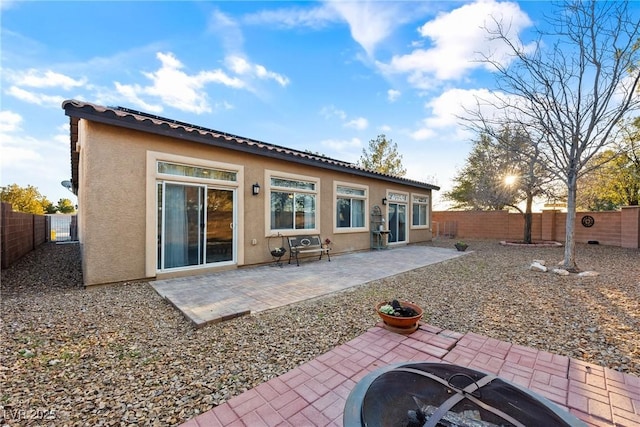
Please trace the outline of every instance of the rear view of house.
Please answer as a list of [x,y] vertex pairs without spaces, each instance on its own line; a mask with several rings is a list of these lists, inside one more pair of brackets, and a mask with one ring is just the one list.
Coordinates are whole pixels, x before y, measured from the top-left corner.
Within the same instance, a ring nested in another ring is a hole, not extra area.
[[372,172],[349,163],[221,132],[120,107],[106,107],[69,99],[61,105],[70,118],[72,190],[78,197],[78,228],[85,285],[203,273],[272,261],[269,246],[275,236],[318,235],[332,240],[332,254],[365,250],[375,247],[373,228],[383,227],[390,246],[431,240],[431,194],[439,187],[416,181]]

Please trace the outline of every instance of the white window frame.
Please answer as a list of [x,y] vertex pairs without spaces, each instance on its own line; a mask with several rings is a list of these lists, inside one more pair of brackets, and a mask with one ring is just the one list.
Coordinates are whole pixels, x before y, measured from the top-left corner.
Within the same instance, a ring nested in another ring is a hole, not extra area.
[[[290,173],[273,170],[265,170],[265,209],[264,216],[266,237],[270,236],[276,233],[286,236],[305,234],[320,234],[321,183],[320,178],[316,177]],[[314,190],[295,189],[294,193],[305,194],[311,194],[315,196],[315,209],[314,228],[294,229],[271,229],[271,194],[272,190],[292,190],[294,189],[283,187],[274,187],[271,183],[271,178],[279,178],[287,180],[311,182],[316,186]]]
[[393,224],[390,224],[389,217],[390,213],[388,204],[404,205],[406,209],[405,226],[405,233],[404,240],[400,241],[389,242],[390,246],[407,244],[410,242],[411,218],[411,200],[409,192],[391,190],[387,190],[386,193],[387,205],[385,210],[384,217],[386,222],[385,224],[386,230],[391,230]]
[[[239,189],[244,188],[244,166],[235,164],[214,161],[162,152],[146,151],[146,195],[145,268],[146,277],[156,277],[159,272],[157,268],[157,185],[158,180],[182,183],[217,185],[224,188],[235,189],[237,195],[234,222],[233,226],[236,233],[237,244],[236,261],[238,265],[244,265],[244,250],[241,245],[244,240],[244,226],[238,226],[238,212],[244,212],[244,200]],[[236,181],[220,180],[160,173],[158,171],[158,161],[211,169],[217,169],[236,173]],[[211,268],[210,263],[196,268]]]
[[[369,214],[368,216],[369,208],[369,186],[340,181],[333,181],[333,230],[334,234],[342,233],[365,232],[369,232]],[[345,187],[364,191],[364,196],[349,195],[351,199],[364,200],[363,214],[364,216],[364,225],[361,227],[338,227],[338,223],[336,218],[338,206],[337,198],[345,198],[340,196],[346,196],[338,192],[338,187]]]
[[[430,229],[430,216],[431,212],[430,205],[431,199],[429,194],[411,193],[411,223],[410,225],[412,229]],[[414,205],[422,206],[426,206],[425,220],[425,224],[414,225]],[[418,200],[420,199],[427,199],[425,200]]]

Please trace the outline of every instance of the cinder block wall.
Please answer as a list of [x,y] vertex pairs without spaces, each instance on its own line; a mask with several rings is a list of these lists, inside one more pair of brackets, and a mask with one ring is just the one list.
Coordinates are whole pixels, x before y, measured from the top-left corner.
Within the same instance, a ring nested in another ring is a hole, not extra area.
[[[444,230],[444,223],[456,223],[453,227],[456,231],[456,237],[463,238],[489,238],[515,240],[521,240],[524,235],[524,219],[521,214],[511,213],[505,210],[503,211],[437,211],[433,212],[433,221],[438,222],[440,226],[440,230]],[[535,240],[542,240],[541,214],[533,214],[532,223],[532,238]]]
[[625,248],[640,248],[640,206],[630,206],[621,208],[621,228],[622,232],[621,239],[621,246]]
[[[585,243],[597,240],[600,244],[630,248],[640,248],[640,206],[629,206],[617,211],[597,212],[576,212],[575,237],[577,243]],[[433,221],[439,224],[440,230],[447,229],[456,229],[456,238],[475,238],[521,240],[523,236],[524,219],[521,214],[504,211],[434,211],[433,216]],[[551,240],[565,242],[566,213],[551,210],[533,214],[532,229],[532,240]],[[583,226],[582,219],[588,215],[594,219],[592,227]]]
[[[577,212],[575,226],[575,241],[579,243],[585,243],[589,241],[597,241],[601,244],[613,246],[621,246],[621,237],[622,233],[621,224],[621,211],[609,211],[607,212]],[[560,235],[554,240],[565,241],[565,236],[566,214],[563,213],[558,216],[558,222],[556,226],[556,233]],[[582,224],[582,219],[588,216],[592,217],[594,220],[592,227],[587,227]]]
[[11,204],[3,202],[1,206],[0,233],[1,259],[1,266],[3,269],[8,267],[23,256],[34,249],[41,244],[48,240],[46,229],[46,217],[42,215],[36,215],[18,212],[13,211]]

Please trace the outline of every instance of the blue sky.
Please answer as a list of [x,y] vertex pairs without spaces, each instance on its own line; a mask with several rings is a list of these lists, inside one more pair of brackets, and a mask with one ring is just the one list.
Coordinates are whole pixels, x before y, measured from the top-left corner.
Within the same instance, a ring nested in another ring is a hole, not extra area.
[[[368,142],[383,133],[397,144],[409,177],[450,189],[452,177],[464,163],[474,135],[465,130],[456,117],[474,101],[474,95],[490,92],[494,76],[477,59],[479,51],[500,54],[502,48],[489,42],[482,27],[497,16],[510,23],[512,34],[525,38],[549,8],[550,2],[463,1],[350,1],[306,2],[273,1],[176,2],[123,1],[95,2],[1,1],[1,70],[0,137],[2,141],[1,184],[35,185],[53,203],[63,198],[77,199],[59,183],[70,178],[68,119],[61,108],[62,100],[73,98],[102,105],[126,107],[296,149],[318,152],[344,161],[357,162]],[[434,198],[434,209],[445,207],[437,193]]]

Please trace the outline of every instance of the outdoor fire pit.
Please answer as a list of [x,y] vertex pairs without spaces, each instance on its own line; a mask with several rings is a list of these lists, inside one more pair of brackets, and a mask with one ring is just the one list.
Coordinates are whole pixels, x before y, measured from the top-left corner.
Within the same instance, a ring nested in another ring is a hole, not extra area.
[[375,426],[396,427],[429,427],[444,426],[448,427],[545,426],[587,426],[583,422],[542,396],[493,375],[456,365],[441,363],[405,363],[390,365],[370,373],[355,386],[346,402],[343,417],[345,427]]

